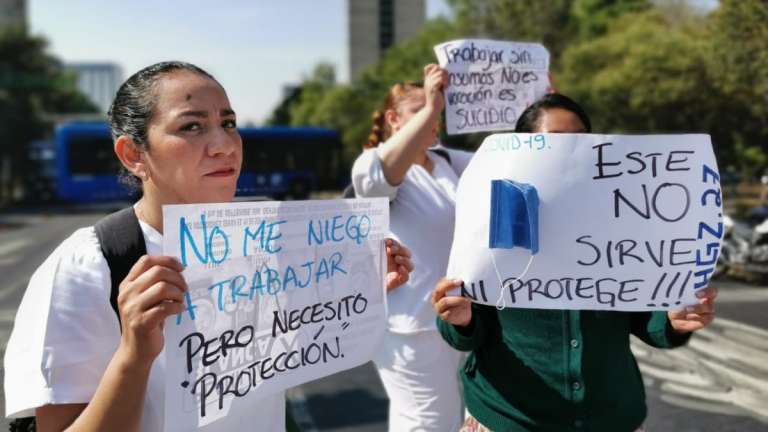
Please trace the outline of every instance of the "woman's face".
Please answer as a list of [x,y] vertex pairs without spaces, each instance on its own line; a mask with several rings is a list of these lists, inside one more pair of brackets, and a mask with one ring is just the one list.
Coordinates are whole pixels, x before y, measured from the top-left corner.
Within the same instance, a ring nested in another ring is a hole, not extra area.
[[[410,119],[426,105],[426,96],[424,90],[420,88],[416,88],[409,91],[408,96],[400,101],[397,105],[395,111],[395,115],[390,123],[390,126],[393,133],[397,131],[410,121]],[[436,138],[439,131],[439,122],[436,122],[433,129],[433,132]]]
[[148,169],[148,179],[144,181],[144,194],[154,196],[161,204],[184,203],[228,202],[233,198],[242,162],[242,140],[236,128],[236,119],[226,94],[219,84],[208,78],[189,71],[175,71],[160,78],[155,89],[157,100],[153,115],[148,126],[149,151],[142,155]]
[[539,118],[536,132],[545,133],[586,133],[586,127],[575,113],[565,109],[559,108],[548,108],[543,111]]

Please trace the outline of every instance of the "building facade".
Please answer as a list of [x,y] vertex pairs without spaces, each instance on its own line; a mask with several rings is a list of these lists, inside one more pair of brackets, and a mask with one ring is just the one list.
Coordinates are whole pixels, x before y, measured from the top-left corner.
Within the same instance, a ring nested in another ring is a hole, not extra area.
[[26,29],[26,0],[0,0],[0,29],[10,27],[18,27]]
[[72,71],[77,74],[77,88],[98,107],[101,114],[105,115],[111,104],[117,91],[123,80],[122,71],[120,67],[113,63],[71,63],[65,65],[65,69]]
[[348,0],[348,40],[350,77],[353,81],[358,78],[362,69],[378,60],[389,47],[416,34],[424,23],[426,15],[425,0]]

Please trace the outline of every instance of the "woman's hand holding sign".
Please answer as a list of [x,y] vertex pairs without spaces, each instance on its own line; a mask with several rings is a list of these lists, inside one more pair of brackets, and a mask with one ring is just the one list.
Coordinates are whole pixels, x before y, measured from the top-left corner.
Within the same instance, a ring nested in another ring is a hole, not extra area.
[[673,310],[668,312],[668,318],[673,329],[679,333],[685,333],[699,330],[710,324],[714,319],[715,314],[714,301],[717,295],[717,290],[715,286],[710,286],[705,289],[699,291],[695,294],[699,298],[698,304],[678,310]]
[[470,324],[472,316],[471,301],[465,297],[457,296],[446,296],[447,292],[461,287],[462,280],[442,278],[438,283],[433,291],[431,302],[436,313],[443,320],[451,324],[464,327]]
[[119,351],[125,352],[133,362],[150,365],[161,351],[164,345],[163,324],[167,317],[180,313],[183,309],[184,293],[187,289],[187,285],[181,274],[182,266],[175,258],[164,256],[145,256],[138,260],[120,286],[118,304],[122,326],[122,339]]
[[88,403],[49,404],[36,408],[37,431],[67,430],[137,430],[141,428],[141,416],[151,365],[164,347],[163,323],[166,318],[182,311],[185,291],[189,288],[181,274],[182,266],[176,259],[168,256],[151,256],[145,255],[135,263],[121,284],[118,297],[119,314],[122,326],[121,342],[105,372],[94,395]]
[[436,112],[440,112],[444,109],[445,102],[443,94],[443,90],[448,84],[448,75],[447,71],[436,64],[429,64],[424,67],[424,89],[426,96],[426,105],[431,108]]
[[[447,296],[447,292],[461,287],[463,281],[443,278],[438,283],[433,291],[431,301],[436,314],[443,320],[451,324],[464,327],[470,324],[472,316],[471,301],[465,297],[455,296]],[[698,304],[679,310],[672,310],[668,312],[668,318],[673,329],[679,333],[686,333],[699,330],[707,326],[714,320],[715,312],[714,302],[717,295],[717,290],[713,285],[703,290],[697,292]]]
[[408,281],[410,272],[415,268],[411,260],[411,253],[408,248],[391,239],[385,239],[387,258],[386,288],[388,292],[400,286]]

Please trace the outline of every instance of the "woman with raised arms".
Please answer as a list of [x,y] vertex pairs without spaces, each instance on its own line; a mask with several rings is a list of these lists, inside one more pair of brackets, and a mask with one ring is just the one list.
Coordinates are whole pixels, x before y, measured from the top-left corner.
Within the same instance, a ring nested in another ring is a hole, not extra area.
[[374,360],[389,398],[389,432],[415,431],[456,432],[461,425],[463,413],[458,372],[461,354],[446,344],[438,334],[429,300],[431,290],[446,270],[454,230],[456,189],[459,177],[471,158],[472,153],[444,148],[438,142],[439,120],[445,103],[442,89],[447,83],[447,72],[433,63],[424,67],[424,83],[397,83],[389,89],[383,109],[374,113],[371,137],[352,168],[352,180],[357,197],[387,197],[390,201],[390,223],[393,236],[412,248],[416,268],[409,282],[388,293],[388,330],[384,344]]

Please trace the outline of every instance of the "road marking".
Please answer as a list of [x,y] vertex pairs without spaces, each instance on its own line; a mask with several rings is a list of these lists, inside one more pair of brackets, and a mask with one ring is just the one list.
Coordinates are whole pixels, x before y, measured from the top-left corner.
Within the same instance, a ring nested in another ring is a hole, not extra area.
[[16,314],[16,310],[0,310],[0,328],[1,328],[7,325],[9,326],[12,325],[15,319]]
[[717,303],[734,303],[755,302],[768,301],[768,287],[756,288],[733,289],[727,288],[720,288],[719,286],[717,299]]
[[705,413],[733,416],[739,416],[744,415],[744,412],[732,405],[718,402],[710,402],[698,401],[685,397],[680,397],[669,394],[663,394],[661,397],[662,400],[672,405],[696,411],[707,412]]
[[635,338],[631,340],[632,349],[648,386],[658,387],[661,391],[661,399],[670,404],[699,411],[712,412],[712,406],[719,404],[719,414],[748,416],[762,422],[768,422],[768,413],[765,408],[765,403],[768,399],[768,331],[736,321],[718,317],[710,326],[697,332],[687,346],[672,350],[661,350],[650,347]]
[[19,292],[24,292],[27,286],[29,277],[7,285],[2,289],[0,289],[0,304],[6,303],[8,297],[15,295]]
[[[697,332],[696,337],[692,338],[687,348],[696,352],[698,356],[728,363],[735,367],[751,369],[753,373],[768,375],[768,331],[723,318],[717,318],[710,326]],[[768,394],[768,387],[765,393]]]
[[19,255],[21,254],[15,254],[18,250],[23,248],[31,243],[29,239],[19,239],[16,240],[0,243],[0,257],[6,258],[6,256],[14,254]]

